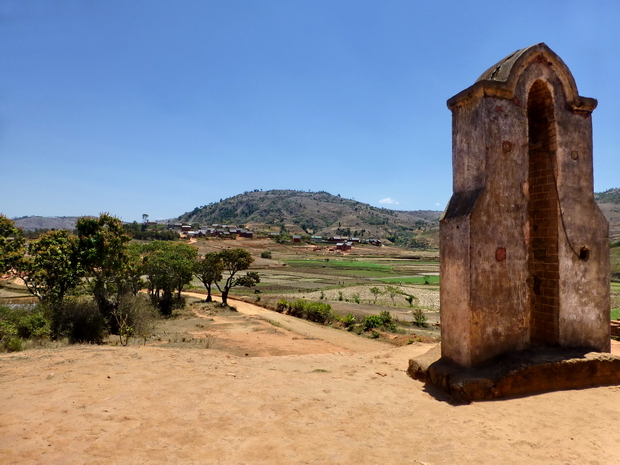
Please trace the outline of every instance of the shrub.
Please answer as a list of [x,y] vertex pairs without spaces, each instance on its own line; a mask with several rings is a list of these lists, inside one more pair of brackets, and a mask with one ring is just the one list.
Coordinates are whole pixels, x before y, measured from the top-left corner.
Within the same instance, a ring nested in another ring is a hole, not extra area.
[[360,304],[360,297],[359,293],[356,293],[355,295],[354,293],[352,297],[353,299],[356,304]]
[[396,326],[393,319],[391,315],[388,311],[383,311],[378,315],[381,319],[382,323],[382,327],[389,331],[394,331],[396,328]]
[[298,299],[294,302],[293,302],[289,309],[289,314],[296,317],[300,318],[304,318],[306,315],[306,301],[303,299]]
[[281,313],[289,309],[290,307],[290,302],[284,299],[282,299],[278,301],[276,305],[276,311],[280,313]]
[[17,351],[22,350],[22,339],[30,339],[34,338],[39,339],[49,337],[50,333],[50,322],[45,316],[41,309],[41,305],[33,306],[16,306],[12,307],[4,306],[0,306],[0,350],[13,351]]
[[427,318],[422,310],[418,308],[412,311],[413,319],[413,323],[415,326],[422,327],[426,327],[427,325]]
[[271,259],[272,257],[272,252],[270,251],[263,251],[261,254],[261,258],[267,259]]
[[8,321],[2,320],[0,320],[0,342],[4,340],[17,335],[17,330],[13,324]]
[[353,314],[349,313],[350,314],[347,314],[339,320],[343,323],[344,327],[350,330],[356,322],[356,318]]
[[170,317],[175,309],[181,309],[185,307],[185,298],[168,292],[164,292],[161,296],[153,295],[151,297],[151,303],[158,308],[162,316]]
[[17,331],[14,325],[8,321],[4,320],[0,320],[0,350],[5,350],[10,352],[10,346],[15,342],[11,342],[16,338]]
[[59,334],[68,337],[70,343],[101,343],[105,334],[105,320],[101,314],[97,305],[93,300],[82,298],[66,299],[59,315]]
[[118,326],[118,333],[122,345],[127,345],[130,337],[134,336],[138,336],[143,339],[145,344],[147,339],[154,332],[157,321],[157,310],[151,303],[147,295],[134,295],[130,294],[123,296],[118,307],[114,312],[114,317]]
[[16,337],[9,337],[4,343],[4,347],[7,352],[17,352],[22,350],[22,341],[20,338]]
[[17,335],[23,339],[40,339],[49,337],[51,333],[50,322],[40,311],[35,313],[30,313],[22,317],[19,321],[17,327]]
[[367,315],[362,322],[362,327],[364,331],[369,331],[375,328],[382,328],[388,331],[394,331],[396,328],[395,324],[391,315],[388,311],[383,311],[378,315]]
[[331,305],[325,303],[315,302],[308,302],[305,307],[305,311],[307,319],[319,323],[324,324],[332,322],[335,318],[335,316],[331,309]]
[[361,325],[364,331],[369,331],[374,328],[379,327],[382,325],[382,321],[380,317],[377,315],[368,315],[364,317],[364,318]]

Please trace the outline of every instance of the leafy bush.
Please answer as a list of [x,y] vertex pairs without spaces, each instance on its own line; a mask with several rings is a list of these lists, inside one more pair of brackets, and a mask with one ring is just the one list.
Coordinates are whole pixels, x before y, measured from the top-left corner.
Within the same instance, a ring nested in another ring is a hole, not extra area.
[[146,295],[129,295],[124,295],[118,307],[113,314],[116,320],[119,329],[118,334],[122,345],[127,345],[130,337],[137,336],[143,339],[145,344],[147,339],[154,331],[157,320],[157,308],[153,306]]
[[289,309],[289,314],[296,317],[301,318],[305,318],[306,316],[306,301],[303,299],[298,299],[294,302],[293,302]]
[[13,351],[17,351],[22,350],[22,339],[41,339],[50,336],[50,322],[43,313],[40,304],[36,306],[18,306],[12,307],[4,306],[0,306],[0,350]]
[[288,301],[284,299],[281,299],[277,302],[276,307],[276,311],[280,313],[281,313],[289,309],[291,305],[292,304]]
[[344,327],[350,330],[356,322],[356,318],[353,314],[349,313],[350,314],[347,314],[339,320],[343,323]]
[[105,319],[101,314],[97,305],[93,300],[82,298],[73,298],[65,300],[59,316],[59,335],[68,337],[70,343],[101,343],[105,334]]
[[292,302],[282,299],[276,303],[276,311],[281,312],[288,310],[288,314],[292,316],[323,324],[327,324],[333,322],[337,317],[333,312],[330,304],[319,302],[309,302],[303,299],[298,299]]
[[19,321],[17,327],[17,333],[20,338],[25,339],[40,339],[49,337],[51,333],[50,322],[40,311],[35,313],[30,313],[22,317]]
[[12,337],[7,339],[4,343],[4,347],[7,352],[17,352],[22,350],[22,341],[20,338],[16,337]]
[[361,325],[364,331],[369,331],[372,329],[382,326],[382,322],[381,318],[377,315],[368,315],[364,317],[364,318]]
[[332,312],[331,305],[329,304],[317,302],[307,302],[305,308],[306,317],[308,320],[323,324],[329,323],[333,321],[335,317],[334,313]]
[[272,252],[270,251],[263,251],[261,254],[261,258],[267,259],[271,259],[272,257]]
[[12,351],[9,347],[14,343],[13,341],[16,337],[17,331],[14,325],[8,321],[4,320],[0,320],[0,350]]
[[426,327],[427,325],[427,318],[422,310],[418,308],[412,311],[413,319],[413,323],[415,326],[422,327]]
[[394,331],[396,328],[394,321],[391,315],[388,311],[383,311],[378,315],[367,315],[362,322],[361,326],[365,332],[372,330],[375,328],[382,328],[388,331]]

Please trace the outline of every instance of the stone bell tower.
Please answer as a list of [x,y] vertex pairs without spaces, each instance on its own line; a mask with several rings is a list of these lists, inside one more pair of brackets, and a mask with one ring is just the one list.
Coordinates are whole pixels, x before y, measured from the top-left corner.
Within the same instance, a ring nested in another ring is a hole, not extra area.
[[440,223],[441,255],[441,294],[442,358],[465,367],[474,367],[498,355],[534,347],[585,348],[600,352],[610,352],[609,251],[608,224],[593,198],[592,134],[591,115],[597,104],[596,100],[579,96],[573,76],[562,60],[543,43],[515,52],[489,69],[470,87],[448,100],[448,106],[453,115],[453,194]]

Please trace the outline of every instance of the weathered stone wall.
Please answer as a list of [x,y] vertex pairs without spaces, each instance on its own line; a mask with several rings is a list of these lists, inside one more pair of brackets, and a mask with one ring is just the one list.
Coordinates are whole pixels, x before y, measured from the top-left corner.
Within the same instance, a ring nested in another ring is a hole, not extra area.
[[544,43],[517,52],[486,72],[476,84],[449,100],[448,104],[453,113],[453,142],[454,194],[441,222],[441,270],[442,356],[465,366],[473,366],[502,353],[522,349],[534,344],[590,347],[599,350],[609,350],[608,247],[606,222],[594,201],[592,177],[591,112],[597,102],[579,97],[570,71]]

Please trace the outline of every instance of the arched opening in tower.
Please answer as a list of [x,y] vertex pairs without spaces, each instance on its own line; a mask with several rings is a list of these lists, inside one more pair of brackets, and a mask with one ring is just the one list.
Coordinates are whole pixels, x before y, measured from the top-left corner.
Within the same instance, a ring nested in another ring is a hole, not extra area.
[[556,129],[552,94],[547,85],[539,80],[534,83],[529,91],[527,110],[528,114],[529,164],[528,180],[529,184],[529,202],[528,209],[530,234],[528,251],[530,318],[530,343],[536,345],[556,345],[559,339],[558,323],[559,317],[559,270],[558,247],[558,221],[559,211],[557,181],[556,140]]

